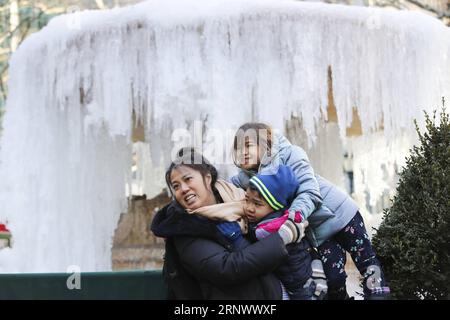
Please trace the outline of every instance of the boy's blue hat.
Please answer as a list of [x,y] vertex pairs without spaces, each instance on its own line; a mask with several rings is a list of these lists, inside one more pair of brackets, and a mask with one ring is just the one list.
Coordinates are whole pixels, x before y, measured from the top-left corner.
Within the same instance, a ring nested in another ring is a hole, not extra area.
[[299,183],[292,169],[285,165],[280,165],[274,174],[258,174],[252,177],[249,182],[251,186],[259,192],[259,193],[273,209],[277,211],[286,207],[289,203],[289,199],[292,199],[296,192],[299,186]]

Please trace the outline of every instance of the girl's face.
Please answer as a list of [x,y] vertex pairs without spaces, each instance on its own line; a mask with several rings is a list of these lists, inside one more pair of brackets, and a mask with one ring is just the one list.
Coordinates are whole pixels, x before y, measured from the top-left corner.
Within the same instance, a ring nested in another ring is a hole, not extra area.
[[238,152],[238,156],[240,167],[247,170],[253,170],[258,168],[260,160],[260,156],[259,147],[257,143],[252,139],[246,138],[245,141],[243,149],[239,154]]
[[210,174],[206,175],[204,180],[201,173],[187,166],[180,166],[174,169],[173,169],[170,175],[170,181],[177,202],[186,209],[194,210],[204,206],[211,205],[216,203],[213,193],[210,186],[212,178]]
[[261,198],[259,193],[255,190],[248,187],[246,191],[245,200],[244,212],[250,223],[251,222],[258,222],[270,213],[274,211],[268,204],[265,200]]

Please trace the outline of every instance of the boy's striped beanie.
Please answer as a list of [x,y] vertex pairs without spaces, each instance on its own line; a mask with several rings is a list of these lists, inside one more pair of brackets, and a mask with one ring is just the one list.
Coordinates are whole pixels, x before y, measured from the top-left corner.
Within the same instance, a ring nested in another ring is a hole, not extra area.
[[299,186],[297,178],[291,168],[285,165],[280,165],[274,174],[262,174],[260,173],[252,177],[249,182],[253,189],[256,189],[269,205],[276,211],[280,210],[286,207],[293,198]]

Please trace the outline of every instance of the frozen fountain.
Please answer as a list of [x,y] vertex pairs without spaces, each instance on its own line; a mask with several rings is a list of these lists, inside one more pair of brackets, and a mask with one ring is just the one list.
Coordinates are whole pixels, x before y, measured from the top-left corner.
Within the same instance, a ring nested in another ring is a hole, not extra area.
[[[422,109],[430,110],[440,105],[442,96],[450,97],[450,30],[436,19],[417,13],[290,1],[156,0],[121,9],[80,12],[55,18],[43,30],[27,38],[10,60],[9,94],[0,145],[0,222],[7,221],[14,240],[13,248],[0,250],[0,272],[65,272],[70,265],[77,265],[84,271],[110,270],[112,237],[120,213],[125,212],[133,178],[131,172],[133,149],[137,149],[146,171],[140,174],[140,192],[155,195],[164,185],[162,171],[176,145],[181,143],[173,133],[201,131],[206,153],[217,155],[216,163],[223,164],[228,160],[229,141],[220,132],[227,132],[248,121],[265,121],[282,130],[292,118],[300,119],[305,144],[313,148],[326,138],[331,147],[320,151],[325,159],[341,157],[342,145],[348,145],[347,128],[353,125],[357,113],[361,137],[351,143],[355,161],[355,188],[380,192],[380,166],[384,163],[388,175],[398,166],[414,139],[413,119],[417,118],[422,126]],[[338,163],[321,162],[316,171],[342,170]],[[133,146],[133,133],[137,125],[143,128],[142,141]],[[332,75],[333,121],[330,105],[329,67]],[[334,127],[322,130],[323,122]]]

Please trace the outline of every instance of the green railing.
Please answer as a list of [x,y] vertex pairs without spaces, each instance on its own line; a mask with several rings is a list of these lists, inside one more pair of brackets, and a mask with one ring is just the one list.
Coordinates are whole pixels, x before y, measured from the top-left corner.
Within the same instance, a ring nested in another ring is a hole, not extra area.
[[146,300],[162,300],[166,298],[167,290],[163,280],[161,270],[154,270],[150,271],[131,271],[109,272],[89,272],[77,274],[61,273],[32,273],[0,274],[0,300],[11,299],[30,299],[34,300],[51,299],[69,300],[76,299],[86,300],[89,299],[123,299]]

